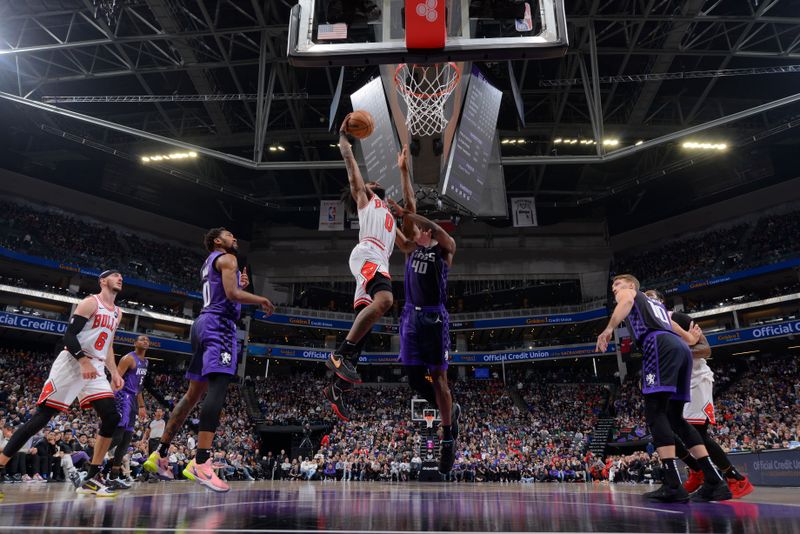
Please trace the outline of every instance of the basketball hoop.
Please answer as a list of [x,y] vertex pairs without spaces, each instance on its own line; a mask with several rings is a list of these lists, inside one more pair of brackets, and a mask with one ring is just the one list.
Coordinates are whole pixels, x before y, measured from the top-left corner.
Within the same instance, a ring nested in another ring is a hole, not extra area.
[[434,416],[432,415],[427,415],[427,414],[423,417],[426,424],[426,428],[431,429],[433,426],[434,420]]
[[460,80],[461,74],[460,68],[453,62],[428,65],[420,64],[399,64],[396,70],[394,80],[398,92],[402,97],[407,107],[406,124],[410,134],[415,135],[429,136],[442,132],[448,123],[444,113],[444,105]]

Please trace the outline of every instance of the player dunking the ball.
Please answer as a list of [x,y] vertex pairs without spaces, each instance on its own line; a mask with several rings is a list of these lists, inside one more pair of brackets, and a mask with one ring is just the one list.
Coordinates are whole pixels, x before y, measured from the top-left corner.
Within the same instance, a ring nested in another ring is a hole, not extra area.
[[[408,147],[404,146],[397,162],[401,170],[405,209],[389,200],[396,216],[403,219],[403,234],[413,239],[410,247],[398,245],[407,254],[404,284],[405,288],[405,302],[400,321],[400,359],[406,370],[411,388],[440,410],[443,434],[440,444],[440,473],[445,475],[451,472],[455,459],[456,442],[459,432],[460,405],[453,401],[447,378],[449,351],[449,317],[446,309],[448,272],[452,264],[456,249],[455,240],[439,225],[416,213],[416,201],[407,166]],[[431,377],[431,382],[427,378],[427,372]]]
[[361,383],[361,378],[355,367],[372,326],[394,305],[389,268],[389,260],[397,237],[398,243],[406,243],[406,238],[396,229],[395,220],[385,201],[385,190],[376,182],[365,183],[357,165],[347,133],[348,115],[343,122],[339,138],[339,147],[347,169],[349,186],[342,199],[350,213],[357,213],[359,222],[359,242],[352,251],[349,260],[350,271],[356,280],[354,302],[355,320],[345,339],[337,349],[329,355],[325,365],[336,375],[333,381],[323,389],[323,395],[330,403],[337,416],[344,420],[349,420],[351,415],[345,401],[344,394],[352,388],[352,384]]
[[157,451],[151,454],[144,465],[145,469],[163,478],[173,478],[167,456],[172,439],[196,404],[204,397],[199,419],[199,431],[196,457],[184,468],[183,475],[216,492],[228,492],[229,485],[217,477],[212,466],[211,449],[228,388],[237,368],[236,322],[240,317],[241,304],[256,304],[269,315],[275,308],[268,298],[243,291],[250,284],[246,271],[239,273],[237,258],[238,242],[230,231],[222,227],[209,230],[203,241],[209,254],[201,269],[203,308],[192,326],[191,336],[194,353],[186,375],[189,380],[188,390],[175,407],[168,422]]
[[[77,397],[82,408],[93,407],[100,418],[100,422],[93,454],[86,479],[76,488],[78,493],[107,497],[116,495],[104,483],[100,469],[110,445],[113,434],[120,420],[114,401],[114,392],[124,385],[117,369],[113,352],[114,336],[123,314],[115,304],[116,296],[123,288],[123,278],[119,271],[111,269],[99,274],[100,292],[85,298],[76,307],[63,338],[64,348],[56,358],[37,402],[38,407],[36,413],[12,435],[0,456],[0,481],[4,478],[5,465],[20,449],[60,411],[66,412]],[[111,383],[106,379],[104,367],[110,372]]]
[[660,302],[649,298],[640,291],[639,281],[629,273],[615,276],[611,287],[617,304],[606,329],[598,335],[596,350],[601,353],[605,352],[614,330],[621,322],[626,321],[629,332],[642,351],[642,392],[644,399],[645,419],[649,428],[665,474],[665,482],[659,489],[644,494],[646,498],[667,502],[686,502],[691,498],[681,483],[676,464],[675,434],[679,436],[704,473],[704,485],[691,497],[692,501],[715,501],[731,499],[731,492],[712,463],[700,434],[683,417],[684,404],[690,400],[690,386],[692,359],[690,349],[674,330],[666,309]]
[[139,335],[134,343],[134,350],[122,357],[118,366],[118,371],[123,381],[123,387],[115,393],[115,401],[120,420],[119,424],[112,437],[113,458],[106,468],[111,470],[107,482],[112,489],[130,489],[131,481],[123,478],[121,469],[124,456],[130,446],[137,417],[141,420],[146,419],[146,411],[143,393],[143,384],[147,373],[148,363],[146,353],[150,345],[150,338],[146,335]]

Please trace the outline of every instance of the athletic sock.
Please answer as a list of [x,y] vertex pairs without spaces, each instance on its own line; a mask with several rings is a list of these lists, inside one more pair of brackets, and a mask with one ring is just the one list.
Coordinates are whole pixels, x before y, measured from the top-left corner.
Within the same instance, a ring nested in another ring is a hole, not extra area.
[[90,479],[96,476],[100,473],[101,465],[90,464],[88,469],[87,478],[88,479]]
[[6,471],[6,467],[7,466],[4,465],[0,466],[0,484],[2,484],[5,480]]
[[446,440],[451,440],[453,439],[452,430],[452,425],[443,425],[443,439]]
[[704,478],[706,482],[714,484],[721,483],[724,481],[715,467],[712,463],[709,456],[705,456],[705,457],[697,459],[699,465],[704,474]]
[[198,448],[195,460],[196,464],[204,464],[210,457],[211,449],[206,449]]
[[679,458],[693,471],[701,471],[701,467],[695,458],[693,457],[687,452],[685,457]]
[[672,488],[676,488],[681,485],[680,479],[677,468],[675,458],[670,458],[666,459],[662,459],[662,468],[664,469],[665,477],[665,484]]
[[169,449],[170,445],[169,443],[165,443],[161,442],[159,446],[158,451],[160,457],[163,458],[167,457],[169,453]]
[[740,473],[738,471],[732,464],[726,469],[721,469],[722,474],[725,478],[734,479],[740,481],[746,478]]

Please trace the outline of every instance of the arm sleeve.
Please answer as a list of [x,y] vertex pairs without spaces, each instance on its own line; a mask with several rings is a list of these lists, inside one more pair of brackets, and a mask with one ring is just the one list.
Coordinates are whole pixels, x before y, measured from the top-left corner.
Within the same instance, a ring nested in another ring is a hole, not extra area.
[[88,321],[88,318],[78,315],[73,315],[68,326],[63,338],[63,341],[67,351],[69,351],[77,360],[85,356],[76,335],[81,331]]

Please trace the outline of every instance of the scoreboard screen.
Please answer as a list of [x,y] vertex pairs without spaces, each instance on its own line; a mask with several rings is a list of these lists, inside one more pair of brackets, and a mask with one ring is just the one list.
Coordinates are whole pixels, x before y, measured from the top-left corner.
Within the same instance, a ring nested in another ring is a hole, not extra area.
[[483,76],[477,68],[473,66],[462,113],[454,141],[440,186],[440,193],[463,207],[477,216],[507,216],[507,205],[505,195],[505,187],[496,128],[502,97],[502,92],[491,85]]

